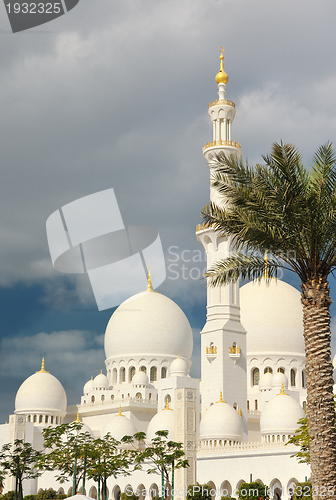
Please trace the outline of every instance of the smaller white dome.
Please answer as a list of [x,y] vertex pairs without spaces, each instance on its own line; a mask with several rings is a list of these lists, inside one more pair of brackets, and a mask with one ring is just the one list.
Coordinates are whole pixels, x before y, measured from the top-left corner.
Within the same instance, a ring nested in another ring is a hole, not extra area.
[[48,413],[65,414],[67,406],[67,399],[65,391],[62,385],[57,378],[52,375],[44,369],[44,361],[43,359],[41,370],[27,378],[21,385],[16,395],[15,404],[15,413],[35,412],[44,411],[48,412]]
[[273,374],[270,372],[266,372],[268,373],[265,373],[261,376],[259,384],[259,390],[262,391],[271,390],[272,388],[272,384]]
[[170,366],[170,376],[187,376],[188,374],[188,364],[185,359],[179,357],[174,360],[173,361]]
[[137,385],[144,386],[148,386],[149,384],[149,382],[148,377],[146,373],[140,370],[133,376],[132,383],[133,386]]
[[288,435],[293,435],[298,427],[298,420],[305,417],[305,413],[303,409],[297,401],[287,394],[283,393],[280,393],[270,400],[265,406],[261,413],[260,426],[261,434],[264,435],[270,434],[279,435],[283,434]]
[[109,432],[113,438],[119,441],[125,436],[133,436],[137,431],[135,425],[125,416],[121,414],[121,408],[119,414],[113,415],[104,427],[101,432],[101,437],[104,437]]
[[153,417],[149,423],[147,430],[147,441],[150,441],[156,437],[155,432],[162,430],[168,430],[169,432],[168,437],[170,440],[174,440],[174,411],[168,407],[167,407],[160,411]]
[[94,383],[93,378],[92,376],[91,378],[84,386],[83,390],[83,394],[86,395],[92,391],[94,387]]
[[288,379],[286,375],[281,372],[277,372],[277,373],[273,375],[272,382],[272,388],[275,389],[281,389],[282,387],[285,389],[289,388],[288,387]]
[[222,401],[222,395],[219,401],[208,408],[203,416],[200,425],[200,435],[201,439],[221,439],[241,442],[243,438],[243,427],[242,420],[237,411],[227,403]]
[[93,383],[93,388],[97,390],[104,389],[108,389],[109,387],[109,381],[107,377],[102,372],[94,378]]

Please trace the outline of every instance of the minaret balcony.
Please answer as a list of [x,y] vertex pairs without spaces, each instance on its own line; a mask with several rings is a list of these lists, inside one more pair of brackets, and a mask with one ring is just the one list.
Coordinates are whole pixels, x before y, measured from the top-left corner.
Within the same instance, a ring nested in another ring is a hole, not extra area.
[[236,346],[235,343],[233,345],[229,347],[229,356],[234,362],[235,365],[236,363],[237,360],[240,359],[241,353],[241,351],[240,346]]
[[218,99],[209,103],[209,108],[216,105],[227,105],[235,108],[235,102],[231,101],[227,99]]
[[208,149],[211,148],[221,146],[227,146],[241,150],[241,146],[238,142],[234,141],[224,140],[218,140],[214,141],[206,143],[203,149],[203,152]]

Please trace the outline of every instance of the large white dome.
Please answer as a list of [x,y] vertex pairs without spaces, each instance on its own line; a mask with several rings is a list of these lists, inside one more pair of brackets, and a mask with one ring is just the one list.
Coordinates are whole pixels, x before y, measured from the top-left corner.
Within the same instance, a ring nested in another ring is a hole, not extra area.
[[15,412],[36,412],[41,411],[54,412],[66,412],[67,403],[67,399],[65,391],[62,385],[57,378],[44,370],[43,365],[41,371],[37,372],[26,379],[22,384],[18,390],[15,401]]
[[267,285],[265,278],[263,280],[251,282],[243,286],[240,291],[241,320],[243,325],[247,332],[246,340],[247,342],[247,354],[250,356],[256,354],[297,354],[304,355],[303,323],[302,308],[299,291],[290,285],[280,280],[271,279]]
[[187,359],[191,359],[193,344],[192,331],[189,323],[183,311],[171,300],[163,295],[153,291],[147,290],[128,299],[119,306],[112,316],[107,326],[105,336],[105,348],[106,358],[131,355],[160,355],[177,357],[179,354]]
[[200,424],[200,437],[202,440],[207,439],[220,439],[236,441],[242,441],[243,437],[243,429],[242,420],[237,411],[227,403],[221,400],[209,407],[204,414]]
[[269,434],[272,435],[283,434],[292,436],[299,427],[298,420],[305,417],[305,413],[303,409],[297,401],[287,394],[280,393],[270,400],[265,406],[261,413],[260,424],[261,435]]

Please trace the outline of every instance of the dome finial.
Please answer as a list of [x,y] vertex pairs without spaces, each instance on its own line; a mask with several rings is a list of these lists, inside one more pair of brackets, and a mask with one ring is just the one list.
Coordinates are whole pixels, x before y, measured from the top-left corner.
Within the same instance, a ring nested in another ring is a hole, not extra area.
[[164,409],[167,410],[172,410],[169,406],[169,400],[167,396],[166,401],[166,405]]
[[150,272],[152,268],[152,266],[150,266],[148,270],[148,278],[147,282],[148,280],[147,290],[149,291],[153,291],[151,277],[151,272]]
[[121,404],[119,407],[119,412],[116,416],[125,416],[123,415],[122,415],[121,410]]
[[223,396],[223,394],[221,390],[220,392],[220,398],[218,402],[216,403],[224,403]]
[[268,259],[267,251],[268,250],[266,250],[264,258],[265,266],[265,268],[263,278],[268,279],[269,277]]
[[49,372],[45,370],[44,357],[42,359],[41,370],[36,372],[37,373],[49,373]]
[[81,422],[80,419],[79,415],[79,411],[77,409],[77,413],[76,422]]
[[284,385],[282,381],[281,386],[281,390],[279,394],[277,395],[289,395],[284,392]]
[[224,66],[223,62],[224,58],[224,54],[223,54],[225,49],[222,47],[219,49],[221,53],[220,58],[220,69],[215,78],[217,84],[222,84],[222,83],[226,84],[228,81],[228,76],[224,70]]

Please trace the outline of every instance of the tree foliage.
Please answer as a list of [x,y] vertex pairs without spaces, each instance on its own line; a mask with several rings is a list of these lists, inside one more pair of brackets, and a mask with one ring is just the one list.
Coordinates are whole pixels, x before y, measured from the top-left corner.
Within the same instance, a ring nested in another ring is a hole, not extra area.
[[269,500],[269,488],[262,483],[257,481],[257,482],[242,483],[238,490],[237,494],[240,500]]
[[36,469],[36,467],[41,455],[38,451],[34,450],[30,443],[26,443],[22,440],[17,439],[12,443],[8,443],[3,446],[0,455],[0,468],[2,476],[8,474],[8,475],[15,478],[16,482],[15,493],[15,499],[19,498],[22,500],[23,496],[22,483],[24,479],[32,479],[37,477],[42,473]]
[[189,485],[187,491],[186,499],[189,500],[211,500],[211,496],[210,491],[211,487],[209,485],[205,484],[200,485],[196,484],[197,485]]

